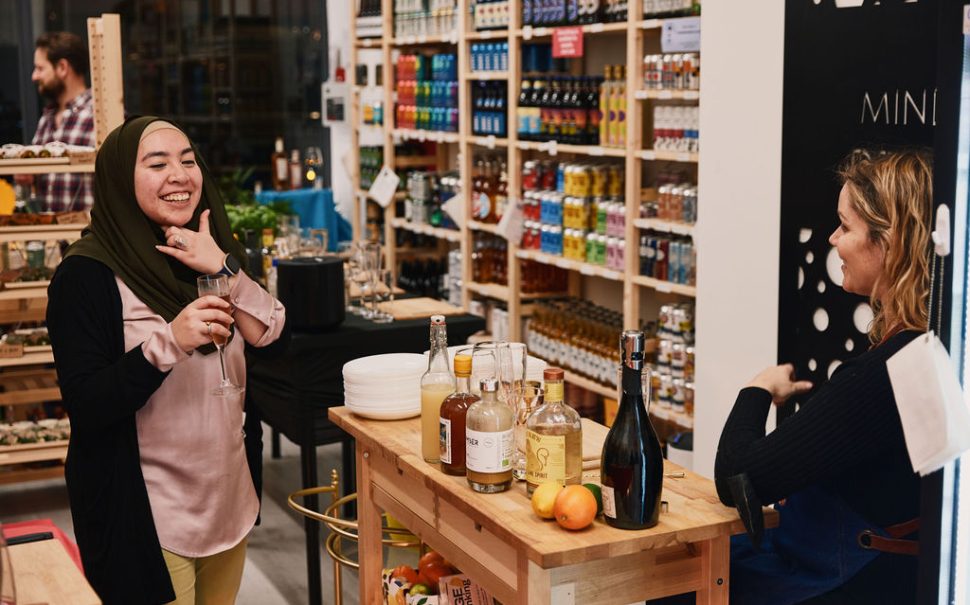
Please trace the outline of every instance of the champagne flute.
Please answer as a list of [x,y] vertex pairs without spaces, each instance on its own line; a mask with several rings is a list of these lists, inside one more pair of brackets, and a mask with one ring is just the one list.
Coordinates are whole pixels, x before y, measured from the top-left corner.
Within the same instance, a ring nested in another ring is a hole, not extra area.
[[[216,396],[228,396],[240,393],[245,389],[232,382],[227,376],[224,355],[224,349],[229,339],[221,335],[212,332],[212,339],[218,351],[222,378],[220,384],[211,392]],[[220,274],[201,275],[197,280],[198,291],[200,296],[210,295],[219,297],[230,303],[230,289],[227,276]]]

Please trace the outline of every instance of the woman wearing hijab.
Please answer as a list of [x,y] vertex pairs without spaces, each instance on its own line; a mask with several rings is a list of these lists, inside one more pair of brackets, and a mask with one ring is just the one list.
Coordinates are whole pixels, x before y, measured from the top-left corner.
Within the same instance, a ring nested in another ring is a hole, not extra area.
[[[47,316],[60,388],[73,425],[66,466],[66,477],[75,532],[87,578],[105,604],[233,603],[241,580],[247,536],[257,520],[259,505],[261,432],[256,414],[245,415],[243,395],[219,396],[212,393],[221,376],[219,357],[212,342],[213,335],[231,338],[225,348],[227,372],[237,384],[245,385],[245,350],[267,357],[286,347],[284,307],[239,269],[245,254],[231,235],[223,201],[203,161],[184,133],[171,123],[151,116],[129,120],[109,135],[98,153],[95,177],[95,200],[90,227],[68,250],[51,283]],[[196,277],[217,272],[229,276],[231,304],[215,296],[197,296]]]

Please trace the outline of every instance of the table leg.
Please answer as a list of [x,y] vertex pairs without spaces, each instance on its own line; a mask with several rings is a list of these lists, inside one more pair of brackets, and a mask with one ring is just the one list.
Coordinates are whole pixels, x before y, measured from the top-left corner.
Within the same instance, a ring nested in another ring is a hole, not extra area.
[[372,467],[370,458],[371,454],[367,449],[357,448],[358,530],[360,604],[377,605],[383,600],[381,572],[383,564],[382,556],[381,511],[374,501],[372,490]]
[[696,592],[696,605],[704,605],[727,604],[729,600],[730,543],[730,536],[721,536],[701,543],[702,589]]
[[[343,496],[357,492],[356,475],[356,465],[355,442],[354,438],[347,438],[341,442],[342,470],[342,475],[343,487],[342,494]],[[356,503],[350,502],[344,508],[344,517],[350,519],[356,517]]]
[[281,459],[281,453],[280,432],[275,428],[271,428],[271,459]]
[[[320,568],[320,535],[318,522],[308,517],[304,518],[306,546],[308,591],[308,605],[321,605],[322,601],[321,573]],[[316,450],[314,445],[302,445],[301,450],[302,484],[304,488],[314,487],[318,485]],[[304,505],[311,510],[318,510],[318,496],[313,495],[305,498]]]

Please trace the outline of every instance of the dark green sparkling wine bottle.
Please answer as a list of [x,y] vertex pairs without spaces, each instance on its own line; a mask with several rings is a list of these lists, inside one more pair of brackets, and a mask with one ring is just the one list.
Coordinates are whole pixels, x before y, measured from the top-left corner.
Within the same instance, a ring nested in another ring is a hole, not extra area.
[[663,478],[663,458],[660,444],[645,407],[641,380],[645,339],[643,332],[634,330],[624,331],[620,338],[622,365],[622,394],[617,415],[604,443],[601,460],[601,480],[604,518],[609,525],[623,529],[646,529],[657,524],[659,517]]

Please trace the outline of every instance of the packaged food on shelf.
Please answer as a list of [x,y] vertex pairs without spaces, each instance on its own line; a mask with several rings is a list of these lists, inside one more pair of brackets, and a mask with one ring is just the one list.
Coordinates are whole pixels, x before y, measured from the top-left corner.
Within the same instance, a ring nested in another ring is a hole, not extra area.
[[695,106],[675,106],[659,105],[654,107],[653,114],[653,150],[660,151],[699,153],[699,108]]
[[682,54],[650,54],[644,56],[643,65],[643,75],[644,87],[649,90],[699,90],[700,80],[700,57],[698,53],[684,53]]

